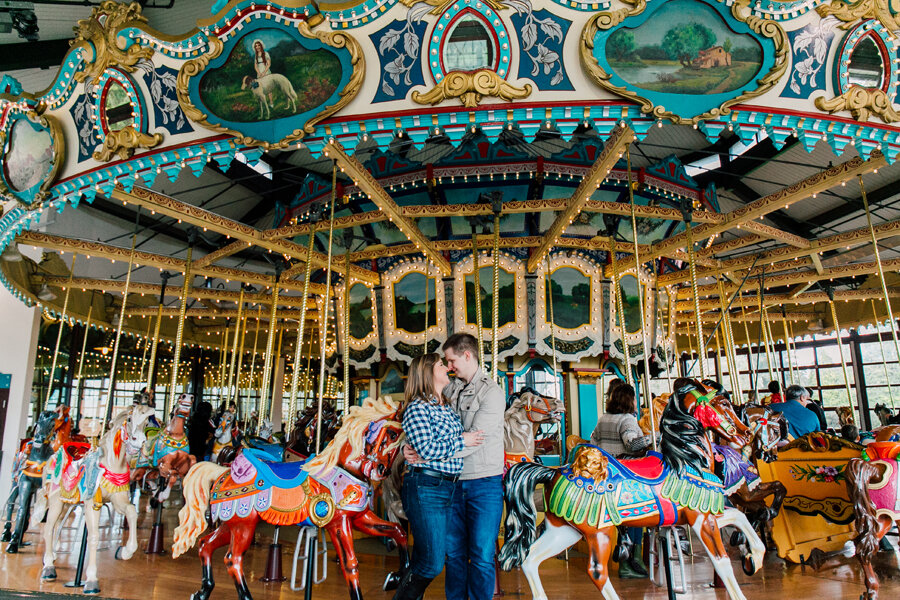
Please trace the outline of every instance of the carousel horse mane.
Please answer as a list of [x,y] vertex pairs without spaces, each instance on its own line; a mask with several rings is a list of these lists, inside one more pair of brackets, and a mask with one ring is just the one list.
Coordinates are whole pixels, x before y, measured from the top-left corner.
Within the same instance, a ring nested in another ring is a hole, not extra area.
[[[338,463],[342,449],[346,442],[350,447],[350,456],[357,456],[363,452],[366,440],[365,432],[369,425],[374,422],[389,417],[388,424],[400,425],[399,421],[390,418],[396,415],[399,407],[393,400],[387,397],[377,399],[367,398],[361,406],[351,406],[341,428],[332,441],[322,452],[304,465],[303,470],[310,473],[320,474],[334,468]],[[403,436],[399,436],[394,446],[399,446],[402,442]]]
[[684,406],[684,399],[687,394],[697,389],[694,384],[686,385],[675,391],[663,413],[660,423],[661,439],[661,451],[664,460],[668,466],[679,474],[683,474],[688,467],[701,472],[708,469],[708,458],[703,450],[706,446],[705,429],[701,422],[688,412]]

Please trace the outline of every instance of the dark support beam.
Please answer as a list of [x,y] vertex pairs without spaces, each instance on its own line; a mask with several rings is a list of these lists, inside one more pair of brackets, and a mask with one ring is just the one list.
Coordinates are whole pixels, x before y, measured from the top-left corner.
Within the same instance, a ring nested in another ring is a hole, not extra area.
[[[863,211],[864,207],[860,198],[849,198],[841,197],[843,203],[832,209],[810,218],[809,223],[819,227],[826,227],[834,221],[848,216],[855,211]],[[867,192],[867,198],[872,209],[875,210],[877,206],[897,195],[900,191],[895,183],[891,183],[882,187]]]
[[850,330],[849,335],[849,341],[852,373],[855,386],[856,398],[860,421],[857,425],[859,426],[860,430],[871,431],[872,427],[868,398],[866,391],[866,385],[863,364],[863,359],[860,347],[860,337],[858,331],[854,330]]

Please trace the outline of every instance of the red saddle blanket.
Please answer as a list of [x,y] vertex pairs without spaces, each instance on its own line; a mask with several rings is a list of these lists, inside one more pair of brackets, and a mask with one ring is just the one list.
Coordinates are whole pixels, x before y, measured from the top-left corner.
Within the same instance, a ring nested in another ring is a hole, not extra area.
[[657,479],[662,475],[664,467],[662,460],[657,456],[647,456],[642,458],[621,460],[621,464],[639,477],[646,479]]

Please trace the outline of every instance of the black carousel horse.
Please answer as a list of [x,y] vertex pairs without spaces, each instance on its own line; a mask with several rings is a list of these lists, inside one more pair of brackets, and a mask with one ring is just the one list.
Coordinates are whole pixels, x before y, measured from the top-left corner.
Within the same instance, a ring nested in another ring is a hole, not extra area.
[[[57,414],[52,411],[42,411],[34,428],[32,440],[25,445],[16,461],[18,468],[14,473],[15,486],[7,503],[6,521],[2,540],[9,542],[6,553],[17,553],[28,525],[31,503],[34,493],[42,484],[42,476],[44,466],[53,453],[52,443]],[[15,530],[11,531],[10,526],[13,506],[17,496],[19,506]]]

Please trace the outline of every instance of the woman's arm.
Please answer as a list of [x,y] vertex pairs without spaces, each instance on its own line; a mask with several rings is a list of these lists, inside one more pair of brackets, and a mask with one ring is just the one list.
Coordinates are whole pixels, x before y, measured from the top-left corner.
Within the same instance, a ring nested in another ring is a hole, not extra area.
[[448,435],[440,430],[432,420],[428,410],[423,404],[417,403],[409,406],[406,410],[403,417],[403,429],[406,435],[407,441],[421,458],[423,461],[441,460],[451,457],[464,447],[462,435]]
[[619,433],[623,444],[629,453],[637,453],[642,451],[652,445],[652,439],[650,435],[644,435],[634,415],[629,415],[622,420],[619,426]]

